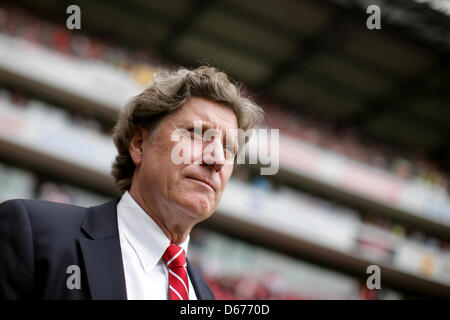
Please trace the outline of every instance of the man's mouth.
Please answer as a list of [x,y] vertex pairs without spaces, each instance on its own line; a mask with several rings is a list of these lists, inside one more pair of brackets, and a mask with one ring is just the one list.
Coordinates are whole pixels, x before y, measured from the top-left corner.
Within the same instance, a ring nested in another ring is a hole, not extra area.
[[214,192],[215,192],[215,188],[212,184],[205,180],[195,178],[191,177],[187,177],[187,178],[195,181],[204,185],[208,187]]

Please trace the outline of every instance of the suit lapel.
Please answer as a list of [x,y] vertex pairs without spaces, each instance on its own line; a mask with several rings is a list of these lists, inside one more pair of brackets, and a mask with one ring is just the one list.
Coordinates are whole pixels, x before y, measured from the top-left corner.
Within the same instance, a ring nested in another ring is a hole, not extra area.
[[126,299],[126,291],[124,271],[117,222],[117,207],[118,198],[104,204],[90,208],[81,227],[83,231],[87,234],[88,238],[78,238],[83,257],[85,266],[90,293],[92,299],[117,299],[121,300]]
[[197,270],[190,264],[188,260],[187,261],[187,266],[189,277],[192,283],[192,285],[194,289],[198,300],[214,300],[214,296],[206,283],[203,278]]

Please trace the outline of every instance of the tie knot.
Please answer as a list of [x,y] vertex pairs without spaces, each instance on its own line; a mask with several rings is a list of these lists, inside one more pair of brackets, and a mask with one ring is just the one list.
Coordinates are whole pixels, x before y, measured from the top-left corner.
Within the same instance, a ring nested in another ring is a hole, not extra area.
[[163,258],[169,268],[184,267],[186,267],[186,260],[184,250],[180,247],[175,244],[171,243],[164,253]]

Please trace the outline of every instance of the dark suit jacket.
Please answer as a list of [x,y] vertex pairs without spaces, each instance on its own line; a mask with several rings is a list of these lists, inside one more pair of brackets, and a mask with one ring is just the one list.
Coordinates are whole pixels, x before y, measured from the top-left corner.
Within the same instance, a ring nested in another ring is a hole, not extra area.
[[[106,203],[88,208],[36,200],[9,200],[0,204],[0,299],[126,299],[127,295],[117,222],[117,212],[116,208],[119,198]],[[200,274],[188,261],[188,272],[198,299],[214,299],[212,292]],[[67,272],[67,268],[72,265],[79,266],[81,289],[69,289],[66,283],[73,271]]]

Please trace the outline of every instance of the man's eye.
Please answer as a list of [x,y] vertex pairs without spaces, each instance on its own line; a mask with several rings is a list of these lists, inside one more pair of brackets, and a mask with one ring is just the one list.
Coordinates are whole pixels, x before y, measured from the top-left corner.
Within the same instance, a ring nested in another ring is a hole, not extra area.
[[197,135],[202,136],[202,132],[198,130],[196,130],[193,128],[192,128],[188,130],[191,134],[193,137],[193,135]]
[[224,148],[225,149],[233,155],[235,154],[234,146],[230,145],[225,145]]

